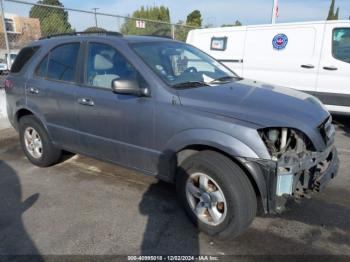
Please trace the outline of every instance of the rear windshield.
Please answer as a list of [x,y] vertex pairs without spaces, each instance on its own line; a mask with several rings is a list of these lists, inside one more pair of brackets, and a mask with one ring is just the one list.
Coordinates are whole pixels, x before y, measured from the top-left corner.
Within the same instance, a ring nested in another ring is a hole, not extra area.
[[26,47],[24,48],[20,51],[11,67],[11,73],[17,73],[21,71],[21,70],[28,61],[29,61],[39,48],[39,46],[32,46],[30,47]]

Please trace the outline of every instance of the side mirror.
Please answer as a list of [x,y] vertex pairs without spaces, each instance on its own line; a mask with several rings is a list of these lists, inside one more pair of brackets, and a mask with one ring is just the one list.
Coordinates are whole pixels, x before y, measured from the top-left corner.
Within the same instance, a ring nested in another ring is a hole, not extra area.
[[147,88],[141,88],[138,83],[138,82],[134,80],[116,79],[112,81],[112,91],[118,94],[125,94],[139,96],[149,96],[149,89]]

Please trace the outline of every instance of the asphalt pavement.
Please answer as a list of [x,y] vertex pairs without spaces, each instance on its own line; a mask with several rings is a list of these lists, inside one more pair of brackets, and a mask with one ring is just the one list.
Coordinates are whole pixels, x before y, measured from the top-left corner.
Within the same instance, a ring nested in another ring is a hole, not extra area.
[[116,166],[78,155],[65,155],[65,160],[56,166],[48,168],[38,168],[28,162],[21,150],[16,132],[11,128],[0,130],[0,255],[9,254],[64,255],[135,255],[168,254],[243,255],[350,255],[350,117],[334,117],[337,128],[336,142],[341,162],[339,175],[328,185],[324,192],[315,194],[312,199],[304,199],[300,202],[290,204],[284,214],[276,216],[258,215],[247,232],[232,241],[219,241],[197,231],[187,218],[176,200],[174,187],[150,177]]

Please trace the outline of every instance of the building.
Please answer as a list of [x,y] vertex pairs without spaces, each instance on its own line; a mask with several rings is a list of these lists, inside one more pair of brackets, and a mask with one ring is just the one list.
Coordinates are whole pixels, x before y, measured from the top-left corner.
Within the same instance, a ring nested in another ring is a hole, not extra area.
[[[12,49],[19,49],[26,45],[27,43],[40,38],[41,36],[41,32],[40,23],[39,19],[35,18],[23,17],[15,14],[5,13],[5,18],[6,30],[11,50]],[[0,25],[0,49],[6,49],[5,39],[3,33],[4,31],[2,22]]]

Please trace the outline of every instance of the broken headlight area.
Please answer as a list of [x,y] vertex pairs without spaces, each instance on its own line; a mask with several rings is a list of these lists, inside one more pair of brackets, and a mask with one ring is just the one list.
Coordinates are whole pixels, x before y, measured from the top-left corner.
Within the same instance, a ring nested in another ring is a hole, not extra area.
[[312,143],[303,133],[297,130],[288,128],[269,128],[267,129],[259,130],[260,135],[266,146],[271,156],[272,160],[276,162],[276,174],[274,196],[275,200],[275,211],[279,212],[283,210],[285,202],[289,198],[294,198],[308,197],[312,192],[322,190],[325,185],[336,175],[338,168],[338,159],[336,149],[332,145],[322,152],[317,152]]
[[297,130],[288,128],[269,128],[265,129],[259,130],[260,135],[264,142],[272,158],[272,160],[276,161],[288,152],[289,154],[293,154],[295,156],[302,157],[306,152],[311,151],[315,151],[315,150],[310,140],[301,132]]

